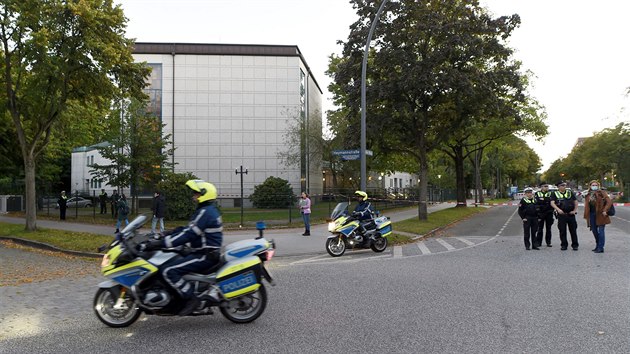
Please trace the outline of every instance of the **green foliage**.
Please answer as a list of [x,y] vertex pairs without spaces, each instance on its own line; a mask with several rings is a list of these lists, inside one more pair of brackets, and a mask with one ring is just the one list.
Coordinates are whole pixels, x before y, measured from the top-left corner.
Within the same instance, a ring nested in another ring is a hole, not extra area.
[[36,215],[35,191],[37,159],[56,136],[61,141],[67,124],[73,124],[84,120],[68,114],[71,105],[108,109],[114,97],[143,97],[144,79],[149,73],[143,64],[134,63],[131,53],[133,41],[124,37],[125,18],[120,6],[114,6],[112,1],[93,0],[77,1],[4,0],[0,4],[0,71],[5,88],[0,101],[7,110],[13,123],[24,165],[26,200],[26,228],[34,231]]
[[544,174],[544,178],[554,181],[561,178],[573,181],[577,184],[585,184],[594,179],[604,182],[604,177],[619,182],[621,187],[630,180],[630,123],[620,123],[616,126],[597,132],[591,137],[587,138],[580,144],[575,146],[567,157],[556,160]]
[[285,208],[294,204],[297,197],[294,193],[288,181],[278,177],[270,176],[261,184],[255,186],[253,195],[252,193],[249,198],[256,208]]
[[186,220],[190,218],[196,207],[195,203],[192,200],[192,194],[185,185],[186,181],[193,179],[197,179],[197,177],[190,173],[174,173],[168,172],[163,175],[163,180],[157,183],[157,188],[165,199],[166,210],[165,215],[165,219],[170,220]]
[[106,179],[111,186],[123,187],[132,186],[131,194],[135,197],[138,191],[143,187],[153,187],[161,178],[161,171],[172,166],[169,159],[173,152],[166,147],[170,144],[170,135],[162,136],[163,125],[158,118],[149,113],[145,102],[132,99],[123,105],[123,115],[118,111],[114,111],[109,121],[110,125],[109,134],[106,136],[109,144],[98,148],[102,156],[111,162],[103,165],[94,164],[91,171],[97,178]]
[[[383,156],[378,160],[384,167],[398,156],[415,162],[421,182],[420,198],[426,201],[429,160],[428,154],[461,132],[460,146],[482,146],[491,140],[522,130],[531,131],[523,122],[530,118],[535,122],[539,122],[538,106],[526,96],[527,79],[519,72],[520,64],[512,59],[512,50],[505,45],[505,41],[520,23],[518,15],[493,18],[475,1],[447,1],[431,2],[411,0],[388,2],[378,24],[369,59],[366,90],[367,100],[367,125],[368,147]],[[351,26],[351,33],[344,45],[342,57],[332,57],[328,73],[335,79],[331,89],[334,101],[340,108],[332,116],[331,128],[336,133],[340,132],[346,136],[358,136],[360,109],[360,74],[366,37],[375,15],[379,3],[351,0],[360,18]],[[426,207],[421,207],[419,217],[426,218]],[[468,141],[469,132],[474,132],[480,136]],[[464,155],[458,156],[461,168]],[[539,123],[535,129],[545,130]],[[404,166],[399,163],[394,167]]]

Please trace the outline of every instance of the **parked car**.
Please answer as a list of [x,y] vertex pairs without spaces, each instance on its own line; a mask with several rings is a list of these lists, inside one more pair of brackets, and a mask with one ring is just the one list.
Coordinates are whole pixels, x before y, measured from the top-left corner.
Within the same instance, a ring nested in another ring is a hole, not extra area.
[[[84,197],[73,197],[69,199],[68,199],[66,205],[67,203],[67,208],[77,208],[77,207],[81,208],[85,207],[86,208],[91,207],[93,204],[91,200],[83,198]],[[58,203],[55,208],[59,208],[59,207]]]

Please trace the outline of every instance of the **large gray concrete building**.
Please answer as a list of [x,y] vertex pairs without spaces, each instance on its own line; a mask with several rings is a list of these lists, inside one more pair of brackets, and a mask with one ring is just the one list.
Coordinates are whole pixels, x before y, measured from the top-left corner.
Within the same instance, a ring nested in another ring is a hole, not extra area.
[[[175,172],[191,172],[200,178],[215,183],[221,197],[227,198],[240,196],[240,176],[234,172],[241,167],[248,170],[243,179],[245,197],[252,193],[255,185],[262,183],[270,175],[288,180],[296,193],[307,191],[313,194],[321,193],[323,188],[321,158],[309,153],[308,142],[304,141],[296,146],[288,146],[286,137],[292,127],[303,127],[321,132],[322,122],[322,92],[298,47],[293,45],[188,44],[184,43],[135,43],[133,54],[136,61],[147,63],[152,69],[148,87],[151,109],[165,125],[164,134],[170,134],[175,150],[173,158]],[[73,182],[89,189],[100,184],[90,183],[83,172],[73,171]],[[278,155],[288,152],[298,157],[294,165],[285,165]],[[78,149],[76,158],[85,161],[86,155],[95,150]],[[74,182],[75,173],[81,181]],[[76,166],[87,166],[84,162]]]

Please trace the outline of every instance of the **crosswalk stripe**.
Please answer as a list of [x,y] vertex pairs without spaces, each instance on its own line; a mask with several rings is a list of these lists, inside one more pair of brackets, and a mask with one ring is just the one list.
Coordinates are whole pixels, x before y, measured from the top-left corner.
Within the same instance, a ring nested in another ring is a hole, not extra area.
[[422,242],[418,242],[417,245],[420,250],[422,254],[430,254],[431,252],[425,244],[424,241],[420,241]]
[[470,246],[474,246],[475,244],[475,243],[468,240],[464,238],[460,237],[453,237],[456,239]]
[[437,238],[436,241],[442,245],[448,250],[451,251],[451,250],[455,250],[456,248],[449,244],[444,240],[440,238]]
[[403,255],[403,251],[401,246],[394,246],[393,258],[401,258]]

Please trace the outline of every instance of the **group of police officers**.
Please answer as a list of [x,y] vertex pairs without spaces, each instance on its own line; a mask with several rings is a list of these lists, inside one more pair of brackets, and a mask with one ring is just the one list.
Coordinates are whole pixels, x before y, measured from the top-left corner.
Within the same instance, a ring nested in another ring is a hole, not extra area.
[[539,250],[542,245],[543,237],[543,229],[545,229],[545,241],[547,247],[552,247],[551,240],[551,227],[554,221],[554,214],[558,221],[559,236],[561,244],[561,250],[568,250],[567,227],[571,238],[571,248],[577,252],[579,246],[577,234],[577,227],[576,216],[578,209],[578,203],[575,194],[570,190],[566,190],[566,182],[561,181],[557,183],[558,190],[553,192],[549,191],[549,185],[544,182],[540,184],[541,189],[535,193],[532,188],[528,188],[524,189],[525,195],[521,200],[519,206],[518,213],[523,221],[524,235],[524,242],[526,250],[534,249]]

